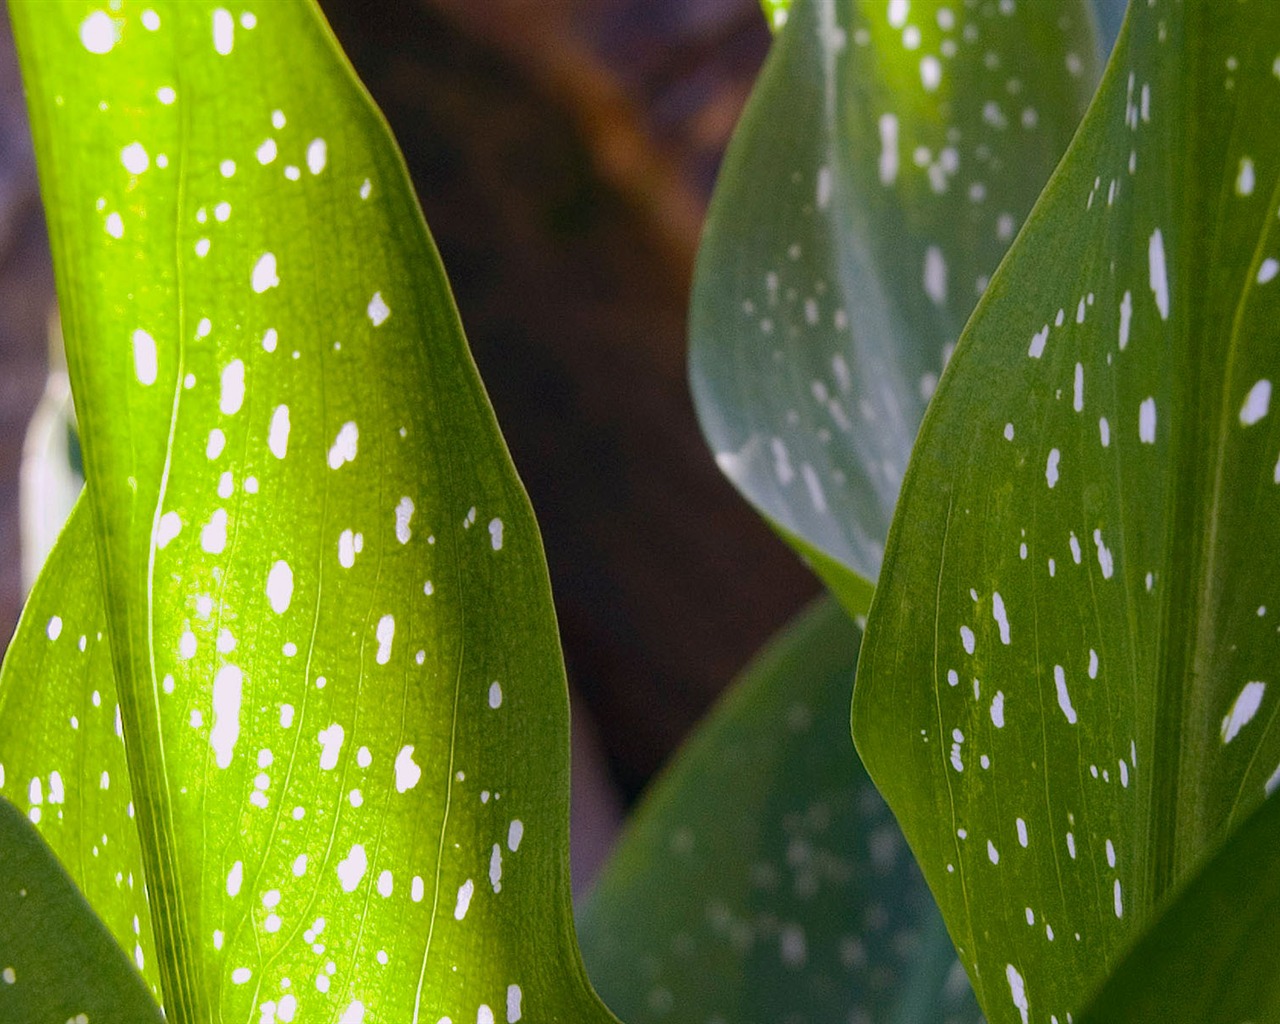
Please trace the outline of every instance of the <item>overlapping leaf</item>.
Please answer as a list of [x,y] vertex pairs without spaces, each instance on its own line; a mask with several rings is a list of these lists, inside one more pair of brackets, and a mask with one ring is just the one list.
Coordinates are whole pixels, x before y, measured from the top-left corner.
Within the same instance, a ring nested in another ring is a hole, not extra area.
[[1280,600],[1280,426],[1269,405],[1277,371],[1280,240],[1277,235],[1280,9],[1270,3],[1155,2],[1133,6],[1096,101],[1056,176],[987,293],[930,408],[909,470],[867,632],[854,699],[854,732],[860,751],[916,851],[992,1021],[1062,1021],[1114,965],[1162,898],[1280,779],[1276,618]]
[[765,650],[648,796],[579,914],[583,952],[594,983],[616,1013],[635,1024],[680,1020],[763,1024],[768,1021],[977,1021],[977,1008],[935,907],[895,822],[849,747],[848,707],[860,633],[830,599],[807,612]]
[[162,1024],[163,1019],[145,984],[30,823],[8,800],[0,797],[0,1019],[14,1022],[65,1021],[69,1024]]
[[[84,447],[108,632],[167,1019],[432,1020],[610,1019],[589,989],[574,945],[567,875],[567,700],[540,540],[463,341],[443,273],[388,133],[311,3],[12,3],[26,78]],[[29,615],[15,652],[46,642],[45,667],[71,676],[96,580],[89,564],[46,592],[66,631],[56,642]],[[104,798],[84,759],[66,762],[67,816]],[[50,762],[23,771],[46,781],[75,751],[50,745]],[[82,717],[81,730],[111,728],[107,714]],[[37,687],[8,672],[5,686]],[[72,828],[91,841],[88,816]]]
[[1096,46],[1088,3],[1001,3],[799,2],[794,3],[727,155],[699,256],[691,317],[690,377],[703,430],[725,472],[855,612],[864,611],[880,566],[885,535],[920,417],[963,325],[1078,124],[1096,79]]

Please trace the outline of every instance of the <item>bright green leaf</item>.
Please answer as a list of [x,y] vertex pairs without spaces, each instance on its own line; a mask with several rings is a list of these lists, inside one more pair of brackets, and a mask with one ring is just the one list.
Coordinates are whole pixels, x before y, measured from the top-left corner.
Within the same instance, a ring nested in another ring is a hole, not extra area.
[[930,408],[908,473],[869,623],[853,706],[858,749],[912,842],[991,1021],[1063,1020],[1114,965],[1176,883],[1280,781],[1277,659],[1280,570],[1280,422],[1270,409],[1271,382],[1280,372],[1277,215],[1280,5],[1165,1],[1133,6],[1098,97],[1062,165],[981,304]]
[[[312,3],[48,4],[12,2],[52,239],[135,809],[168,1019],[175,1024],[213,1019],[432,1020],[609,1019],[587,984],[574,941],[567,868],[568,725],[566,691],[540,538],[467,351],[443,272],[388,132]],[[60,581],[79,618],[94,582],[85,572]]]
[[766,648],[646,798],[579,914],[583,951],[594,982],[615,1013],[635,1024],[680,1020],[743,1023],[792,1020],[860,1022],[977,1021],[977,1009],[944,927],[900,831],[848,744],[848,707],[860,633],[829,599],[807,612]]
[[869,2],[795,2],[724,161],[698,261],[691,316],[690,374],[701,425],[722,469],[855,613],[865,610],[881,562],[884,539],[920,418],[961,328],[1076,128],[1096,80],[1096,43],[1085,0],[940,5]]
[[71,1024],[140,1024],[164,1020],[143,982],[30,823],[9,801],[0,797],[0,1020],[16,1022],[50,1021]]
[[156,960],[128,770],[96,566],[91,516],[82,498],[30,596],[0,672],[0,795],[22,808],[111,933],[158,993],[160,980]]
[[1117,1021],[1156,1022],[1163,1024],[1238,1024],[1243,1021],[1271,1024],[1280,1020],[1280,857],[1280,800],[1268,800],[1250,816],[1173,900],[1110,977],[1081,1020],[1081,1024],[1110,1024]]

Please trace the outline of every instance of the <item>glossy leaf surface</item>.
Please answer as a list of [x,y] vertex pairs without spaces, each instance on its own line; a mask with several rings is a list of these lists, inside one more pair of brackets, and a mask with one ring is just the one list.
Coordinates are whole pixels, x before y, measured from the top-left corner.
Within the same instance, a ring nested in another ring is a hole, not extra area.
[[59,864],[57,858],[17,807],[0,797],[0,1020],[19,1022],[54,1021],[81,1024],[91,1021],[103,1024],[160,1024],[164,1020],[146,985]]
[[905,467],[926,402],[969,314],[1074,132],[1097,78],[1096,44],[1087,3],[830,3],[794,2],[726,156],[698,259],[691,317],[690,374],[701,425],[722,469],[855,613],[865,611]]
[[[610,1019],[588,988],[574,942],[567,869],[568,703],[538,530],[471,362],[438,259],[390,136],[311,3],[12,3],[26,79],[84,449],[105,608],[165,1007],[171,1022],[235,1019],[344,1021]],[[60,580],[79,618],[91,576]]]
[[1156,2],[1132,7],[1096,103],[972,321],[926,418],[905,486],[869,623],[854,699],[854,739],[921,861],[992,1021],[1062,1021],[1107,974],[1171,888],[1280,781],[1280,686],[1275,677],[1280,599],[1280,426],[1270,410],[1271,382],[1280,370],[1275,310],[1280,300],[1277,224],[1280,8],[1267,3]]
[[600,994],[619,1016],[636,1024],[682,1020],[764,1024],[769,1021],[978,1021],[978,1010],[945,929],[900,831],[859,763],[848,739],[848,708],[860,634],[835,602],[827,598],[797,619],[764,650],[647,796],[578,915],[584,958]]
[[1166,908],[1133,950],[1128,953],[1081,1018],[1083,1024],[1109,1024],[1116,1021],[1158,1021],[1173,1024],[1237,1024],[1242,1021],[1270,1024],[1280,1020],[1280,857],[1280,801],[1268,800],[1249,817]]

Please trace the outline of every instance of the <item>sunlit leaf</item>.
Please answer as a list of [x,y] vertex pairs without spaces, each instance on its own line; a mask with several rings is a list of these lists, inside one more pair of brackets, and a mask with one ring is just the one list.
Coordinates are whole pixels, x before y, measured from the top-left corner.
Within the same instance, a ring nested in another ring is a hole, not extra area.
[[1097,99],[1067,156],[980,306],[927,415],[906,481],[868,627],[853,704],[858,747],[915,849],[992,1021],[1063,1020],[1112,967],[1173,887],[1280,779],[1280,681],[1276,677],[1280,599],[1280,420],[1270,414],[1271,382],[1280,370],[1277,212],[1280,6],[1161,1],[1132,7]]
[[[508,1021],[610,1019],[588,987],[573,938],[567,867],[568,701],[537,529],[468,354],[443,273],[390,136],[312,4],[13,2],[52,239],[134,802],[168,1020]],[[71,637],[95,583],[87,572],[61,579]],[[79,656],[70,642],[49,657]]]
[[725,159],[697,265],[691,320],[690,374],[700,421],[722,469],[855,612],[864,611],[881,563],[884,539],[920,418],[961,329],[1079,122],[1097,76],[1096,44],[1087,2],[911,3],[795,2]]
[[766,648],[646,798],[579,914],[583,952],[594,983],[613,1010],[634,1024],[681,1020],[747,1024],[790,1020],[860,1022],[978,1020],[977,1008],[935,906],[892,817],[862,769],[848,741],[848,707],[860,633],[829,599],[807,612]]
[[24,811],[113,936],[158,993],[159,982],[127,764],[97,572],[91,516],[82,499],[61,536],[27,604],[0,671],[0,794]]
[[50,1021],[71,1024],[161,1024],[163,1018],[144,983],[29,822],[9,801],[0,797],[0,1020],[18,1022]]
[[1272,1024],[1280,1019],[1280,857],[1280,800],[1268,800],[1251,815],[1165,909],[1136,946],[1126,955],[1081,1019],[1082,1024],[1109,1024],[1116,1021],[1158,1021],[1164,1024],[1238,1024],[1242,1021]]

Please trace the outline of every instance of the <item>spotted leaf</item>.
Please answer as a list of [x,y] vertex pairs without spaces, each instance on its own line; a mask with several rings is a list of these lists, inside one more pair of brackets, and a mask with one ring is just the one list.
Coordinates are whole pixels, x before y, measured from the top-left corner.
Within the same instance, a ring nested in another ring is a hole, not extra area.
[[[442,270],[391,137],[312,3],[46,3],[12,2],[50,227],[101,577],[61,575],[42,614],[62,616],[67,632],[46,657],[73,660],[95,588],[105,615],[165,1012],[174,1024],[215,1019],[344,1021],[610,1019],[588,987],[574,941],[567,868],[568,704],[546,572],[535,523],[470,359]],[[81,721],[99,736],[112,722],[104,713]]]
[[7,1021],[66,1021],[70,1024],[161,1024],[163,1018],[147,987],[58,862],[57,858],[18,808],[0,796],[0,1019]]
[[579,914],[584,956],[601,995],[622,1018],[640,1024],[671,1020],[753,1022],[781,1020],[977,1022],[977,1008],[948,936],[898,827],[854,755],[848,740],[848,707],[860,633],[829,598],[800,617],[762,653],[646,798]]
[[968,316],[1075,130],[1096,79],[1097,49],[1087,2],[1015,3],[802,2],[793,5],[726,157],[697,263],[691,319],[690,375],[699,419],[721,468],[856,613],[865,611],[906,462],[927,400]]
[[854,734],[861,753],[916,851],[992,1021],[1062,1021],[1106,975],[1175,884],[1280,781],[1280,680],[1276,679],[1280,585],[1280,423],[1271,413],[1271,383],[1280,372],[1277,208],[1280,156],[1272,128],[1280,119],[1280,9],[1271,3],[1156,2],[1133,5],[1099,93],[1076,139],[975,314],[927,416],[907,477],[868,627],[854,700]]

